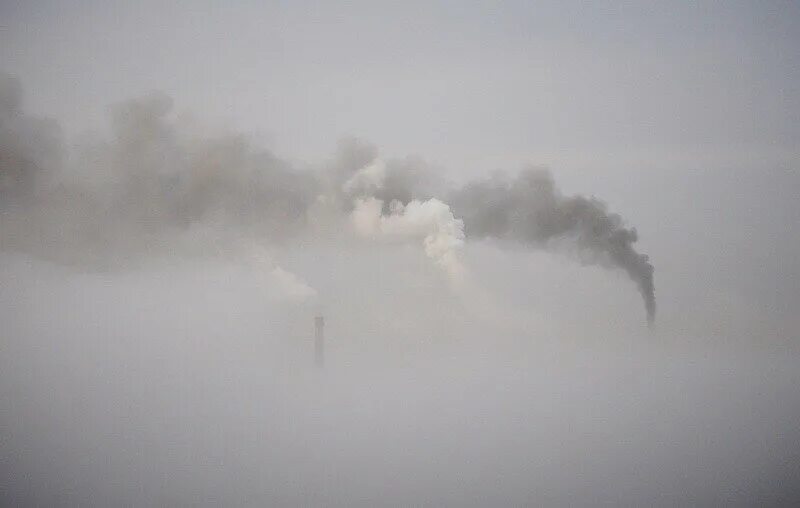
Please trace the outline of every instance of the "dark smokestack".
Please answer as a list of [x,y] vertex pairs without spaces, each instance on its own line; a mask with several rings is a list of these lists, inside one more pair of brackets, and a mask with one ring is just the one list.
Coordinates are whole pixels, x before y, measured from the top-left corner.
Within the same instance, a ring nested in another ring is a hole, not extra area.
[[320,315],[315,317],[315,362],[317,367],[320,368],[324,367],[324,318]]

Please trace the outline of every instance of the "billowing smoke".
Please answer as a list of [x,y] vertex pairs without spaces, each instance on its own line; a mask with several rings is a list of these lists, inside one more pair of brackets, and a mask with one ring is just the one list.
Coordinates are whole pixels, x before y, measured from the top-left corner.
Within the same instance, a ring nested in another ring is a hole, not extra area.
[[470,183],[454,193],[453,202],[457,212],[464,218],[470,238],[491,238],[519,242],[536,247],[546,248],[561,240],[575,249],[583,261],[622,268],[636,284],[644,300],[648,321],[652,326],[655,316],[654,269],[647,256],[636,251],[633,246],[638,237],[635,229],[624,227],[621,216],[608,212],[606,204],[596,199],[579,196],[563,196],[557,189],[550,173],[544,169],[529,168],[512,179],[497,175],[486,180]]
[[351,217],[357,232],[363,236],[393,240],[421,239],[426,255],[437,263],[455,283],[461,280],[464,268],[458,257],[458,251],[464,243],[463,221],[454,217],[448,205],[434,198],[425,201],[413,200],[405,205],[397,199],[390,204],[390,213],[386,215],[382,214],[383,202],[373,197],[364,199],[357,199]]
[[[191,128],[178,128],[178,123],[171,115],[172,100],[158,93],[113,106],[111,113],[111,136],[80,147],[67,161],[44,169],[43,147],[57,146],[35,129],[27,127],[41,121],[27,117],[17,108],[3,107],[2,121],[3,250],[27,252],[53,261],[97,269],[115,268],[162,255],[237,255],[245,244],[277,245],[305,228],[306,212],[318,193],[318,179],[309,172],[298,171],[266,151],[256,150],[239,134],[202,135]],[[1,93],[5,104],[10,93],[7,81]],[[28,190],[36,181],[35,192]]]
[[[462,220],[456,218],[448,205],[437,198],[424,199],[410,199],[411,193],[408,185],[398,185],[396,181],[393,187],[386,188],[387,176],[397,175],[398,171],[396,167],[387,168],[387,164],[380,158],[375,158],[350,176],[342,186],[343,193],[347,196],[356,196],[352,199],[353,209],[349,217],[355,230],[360,236],[391,241],[404,241],[420,239],[426,255],[445,271],[452,281],[457,282],[461,280],[464,270],[458,254],[464,242],[464,225]],[[388,203],[377,197],[394,196]]]
[[[33,118],[23,112],[20,83],[7,76],[0,79],[0,227],[2,250],[23,252],[56,262],[92,269],[115,269],[160,256],[240,256],[244,245],[274,249],[298,239],[336,237],[353,233],[366,239],[415,243],[454,281],[462,276],[465,266],[459,257],[465,238],[518,242],[536,248],[568,247],[586,262],[622,269],[632,278],[643,296],[650,324],[655,314],[653,267],[646,256],[633,249],[638,235],[600,201],[580,196],[565,197],[557,190],[549,172],[527,169],[512,179],[495,177],[448,191],[425,164],[416,159],[382,160],[373,146],[358,140],[344,140],[334,160],[301,170],[266,151],[254,148],[242,134],[210,134],[173,118],[171,98],[155,93],[116,105],[111,110],[111,137],[82,146],[63,160],[57,126],[52,121]],[[272,261],[268,263],[271,283],[284,288],[292,300],[314,297],[313,288]]]

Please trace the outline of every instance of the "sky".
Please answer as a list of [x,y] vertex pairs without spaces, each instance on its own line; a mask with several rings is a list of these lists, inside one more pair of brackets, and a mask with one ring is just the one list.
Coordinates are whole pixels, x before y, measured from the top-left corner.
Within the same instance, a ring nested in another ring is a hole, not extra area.
[[[794,2],[400,2],[0,1],[0,70],[19,83],[22,111],[3,118],[0,199],[0,317],[3,325],[2,423],[6,455],[0,486],[21,505],[67,497],[72,504],[158,503],[307,504],[521,504],[534,500],[579,505],[723,501],[734,504],[789,501],[799,473],[786,465],[800,449],[796,431],[800,285],[800,6]],[[573,211],[636,240],[620,245],[586,233],[550,236],[537,216],[568,220]],[[324,312],[332,341],[325,381],[305,362],[311,316]],[[655,268],[656,325],[648,332],[639,293],[648,262]],[[14,176],[27,156],[44,170],[29,197]],[[553,209],[537,205],[543,192],[542,167],[556,187]],[[507,229],[480,230],[505,205],[511,211]],[[663,420],[648,400],[659,400],[671,415]],[[108,453],[91,444],[89,428],[97,432]],[[244,479],[271,470],[271,483]],[[508,187],[495,202],[491,181]],[[0,98],[17,97],[6,79]],[[70,400],[83,400],[83,413],[70,409]],[[603,476],[611,464],[627,474]],[[258,434],[259,424],[274,431],[274,438]],[[577,425],[579,440],[562,430]],[[681,476],[681,463],[697,476]]]

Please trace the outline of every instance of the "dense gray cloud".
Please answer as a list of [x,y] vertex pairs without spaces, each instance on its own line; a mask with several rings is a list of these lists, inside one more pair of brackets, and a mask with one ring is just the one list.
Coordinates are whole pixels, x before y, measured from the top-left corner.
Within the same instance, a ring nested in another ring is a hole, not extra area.
[[[173,251],[180,240],[199,235],[198,249],[229,252],[238,248],[243,240],[254,238],[276,244],[303,227],[306,211],[317,193],[317,180],[309,174],[297,171],[268,152],[254,149],[238,134],[194,135],[190,129],[180,130],[171,115],[172,99],[158,92],[111,107],[111,138],[87,142],[63,164],[50,155],[58,144],[57,137],[41,126],[52,127],[53,122],[28,118],[21,109],[19,85],[9,78],[2,83],[4,102],[11,104],[3,110],[2,176],[5,201],[18,203],[18,207],[3,211],[3,249],[26,251],[48,259],[91,267],[112,265]],[[40,177],[46,168],[48,179]]]
[[654,269],[647,256],[636,251],[633,245],[638,239],[636,230],[625,227],[621,216],[608,212],[606,205],[597,199],[580,196],[563,197],[556,187],[551,174],[543,169],[527,169],[512,179],[496,176],[486,180],[468,184],[453,195],[453,204],[457,213],[463,216],[470,237],[510,240],[538,247],[545,247],[563,238],[575,243],[582,260],[623,269],[636,284],[644,300],[648,322],[652,324],[655,318],[655,297],[653,275]]

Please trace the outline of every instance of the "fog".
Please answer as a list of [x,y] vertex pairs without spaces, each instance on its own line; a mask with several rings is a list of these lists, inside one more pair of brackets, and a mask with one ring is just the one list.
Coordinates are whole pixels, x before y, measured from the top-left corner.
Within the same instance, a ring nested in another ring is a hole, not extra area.
[[[795,6],[746,4],[599,8],[557,3],[390,5],[378,4],[140,4],[80,2],[3,2],[0,10],[0,505],[13,506],[794,506],[800,499],[800,348],[800,200],[797,39],[800,14]],[[314,320],[325,316],[325,366],[315,366]]]
[[[400,267],[415,260],[389,259],[390,270],[372,263],[356,268],[340,260],[318,263],[331,271],[329,287],[338,287],[337,300],[326,306],[327,357],[324,370],[314,369],[311,335],[313,310],[272,303],[264,287],[238,266],[224,263],[180,263],[117,274],[80,273],[27,259],[4,260],[3,469],[6,502],[11,505],[398,505],[417,504],[472,505],[733,504],[788,503],[797,496],[797,356],[760,349],[680,342],[666,334],[631,333],[603,323],[583,336],[551,328],[543,317],[528,318],[528,326],[493,323],[494,316],[477,318],[434,284],[411,283]],[[373,280],[393,288],[368,287]]]

